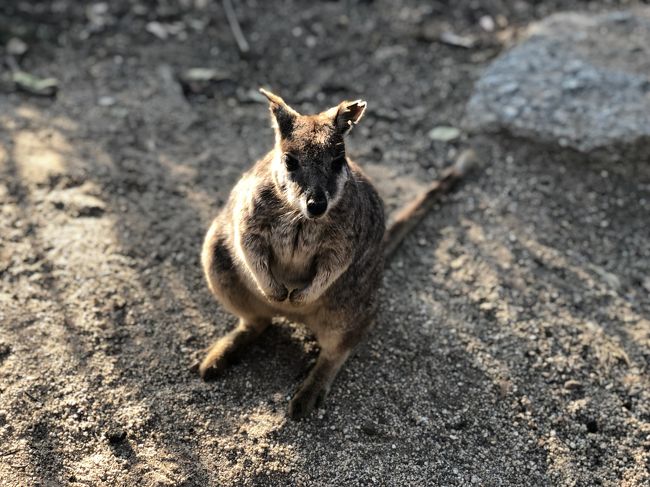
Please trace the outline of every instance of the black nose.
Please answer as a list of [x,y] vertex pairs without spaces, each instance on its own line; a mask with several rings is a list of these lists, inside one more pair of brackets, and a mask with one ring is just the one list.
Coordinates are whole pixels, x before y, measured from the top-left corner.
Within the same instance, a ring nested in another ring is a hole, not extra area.
[[310,197],[307,201],[307,210],[310,216],[315,217],[320,216],[324,214],[327,208],[327,200],[325,195],[317,195]]

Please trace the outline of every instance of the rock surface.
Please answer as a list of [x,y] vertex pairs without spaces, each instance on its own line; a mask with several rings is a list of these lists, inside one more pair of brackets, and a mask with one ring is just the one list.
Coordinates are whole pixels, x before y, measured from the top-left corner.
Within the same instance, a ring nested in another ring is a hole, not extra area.
[[526,40],[501,56],[489,66],[477,83],[466,112],[465,125],[470,130],[478,132],[506,131],[513,135],[571,148],[581,152],[615,161],[624,158],[637,158],[650,161],[650,50],[650,8],[590,15],[583,13],[557,13],[532,26]]

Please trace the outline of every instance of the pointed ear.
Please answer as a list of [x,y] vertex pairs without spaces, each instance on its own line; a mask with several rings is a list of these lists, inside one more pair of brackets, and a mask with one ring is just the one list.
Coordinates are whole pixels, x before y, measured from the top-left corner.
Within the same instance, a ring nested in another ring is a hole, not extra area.
[[351,130],[353,126],[357,124],[363,115],[365,111],[367,104],[364,100],[357,100],[351,102],[345,101],[330,110],[334,116],[334,124],[343,136]]
[[293,130],[295,119],[299,115],[295,110],[285,103],[282,98],[260,87],[260,91],[269,101],[269,106],[271,113],[273,116],[274,126],[283,138],[288,138]]

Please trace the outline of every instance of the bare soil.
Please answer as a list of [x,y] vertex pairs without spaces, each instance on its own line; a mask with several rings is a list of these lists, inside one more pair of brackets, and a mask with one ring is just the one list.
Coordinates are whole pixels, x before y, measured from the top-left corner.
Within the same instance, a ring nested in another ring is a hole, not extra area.
[[[428,133],[436,125],[458,126],[478,73],[530,22],[559,9],[602,10],[628,2],[406,1],[243,1],[235,8],[252,51],[243,57],[237,48],[219,2],[115,1],[99,7],[76,1],[4,1],[0,7],[0,46],[18,35],[30,48],[18,61],[26,72],[60,80],[56,98],[39,98],[13,89],[8,68],[0,76],[0,485],[148,485],[323,485],[643,486],[650,482],[650,168],[631,161],[612,166],[522,140],[473,137],[446,143],[430,140]],[[209,295],[198,261],[203,234],[241,172],[272,145],[267,108],[255,93],[259,86],[269,86],[302,111],[321,110],[345,99],[366,98],[370,109],[348,143],[350,154],[375,173],[391,208],[437,174],[464,146],[476,146],[483,164],[409,236],[386,272],[381,316],[372,334],[339,375],[324,409],[301,423],[286,418],[287,400],[317,354],[315,343],[298,325],[285,323],[271,329],[218,382],[204,383],[188,369],[204,348],[235,323]],[[216,69],[216,80],[196,86],[178,83],[179,75],[192,66]],[[438,42],[438,34],[447,29],[476,41],[469,49]],[[478,25],[484,14],[496,20],[493,33]]]

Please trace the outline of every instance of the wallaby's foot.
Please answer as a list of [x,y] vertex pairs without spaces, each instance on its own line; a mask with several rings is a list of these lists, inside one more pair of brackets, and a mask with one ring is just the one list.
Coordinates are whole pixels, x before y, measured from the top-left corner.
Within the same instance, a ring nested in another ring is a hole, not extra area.
[[289,404],[289,408],[288,412],[290,417],[295,420],[303,418],[307,416],[316,408],[320,407],[323,403],[327,395],[328,391],[319,384],[312,384],[303,383],[299,389],[292,398]]
[[271,322],[269,319],[262,319],[247,321],[241,318],[238,326],[227,334],[215,342],[210,348],[204,358],[198,366],[198,370],[200,375],[203,380],[211,380],[217,377],[236,357],[239,352],[261,334]]
[[351,349],[339,343],[337,347],[323,347],[319,355],[317,362],[303,383],[290,401],[288,414],[293,419],[300,419],[309,415],[313,409],[322,405],[329,391],[331,385],[338,372],[350,353]]
[[264,292],[266,297],[270,300],[276,302],[282,302],[286,300],[289,294],[289,292],[285,286],[281,284],[276,284],[271,288],[267,291]]

